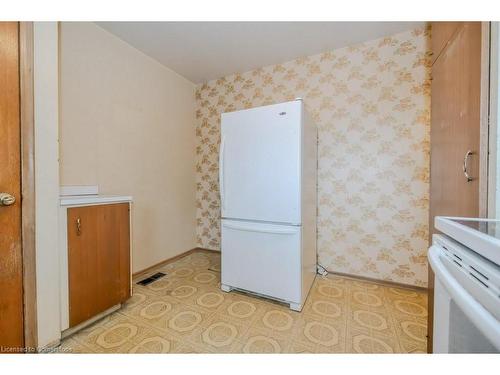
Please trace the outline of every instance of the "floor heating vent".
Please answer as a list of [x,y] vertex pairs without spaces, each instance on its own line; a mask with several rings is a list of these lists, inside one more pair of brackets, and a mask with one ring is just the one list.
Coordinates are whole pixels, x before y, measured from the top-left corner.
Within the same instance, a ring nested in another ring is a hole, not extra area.
[[161,272],[158,272],[142,280],[137,282],[138,285],[146,286],[163,277],[167,275],[166,274]]

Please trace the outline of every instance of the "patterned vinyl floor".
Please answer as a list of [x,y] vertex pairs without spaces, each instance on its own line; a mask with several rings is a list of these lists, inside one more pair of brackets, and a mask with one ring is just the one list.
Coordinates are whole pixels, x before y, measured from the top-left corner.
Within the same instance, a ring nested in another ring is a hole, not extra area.
[[422,292],[331,275],[325,278],[318,276],[301,313],[292,311],[282,304],[237,292],[225,293],[219,289],[220,277],[220,255],[216,253],[196,252],[151,272],[163,271],[168,275],[145,287],[134,284],[133,297],[118,311],[64,340],[61,345],[60,351],[78,353],[345,353],[423,353],[426,347],[427,294]]

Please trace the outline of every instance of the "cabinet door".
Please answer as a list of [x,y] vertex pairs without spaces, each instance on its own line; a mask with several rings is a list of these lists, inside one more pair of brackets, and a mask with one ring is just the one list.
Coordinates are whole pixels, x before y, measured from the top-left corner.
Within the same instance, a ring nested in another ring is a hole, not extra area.
[[[480,132],[481,52],[481,22],[459,22],[457,26],[447,25],[449,40],[442,42],[445,38],[444,34],[432,44],[443,44],[444,49],[437,58],[432,68],[431,136],[430,214],[429,221],[430,234],[434,233],[434,219],[435,215],[475,217],[479,217],[479,175]],[[429,266],[429,278],[428,351],[432,353],[433,321],[433,305],[434,275]],[[464,159],[468,150],[474,152],[467,160],[469,174],[473,179],[468,182],[463,170]],[[454,32],[449,31],[454,27],[458,28]]]
[[[430,218],[431,230],[434,226],[433,221],[436,215],[478,217],[479,213],[479,173],[480,117],[481,63],[481,24],[477,22],[466,22],[461,25],[458,33],[436,61],[432,69],[431,142]],[[467,160],[467,170],[472,179],[468,182],[463,169],[464,160],[468,151],[474,153]]]
[[107,243],[100,243],[100,247],[103,252],[107,249],[113,249],[110,256],[107,257],[110,262],[109,267],[114,269],[118,266],[117,274],[105,285],[113,285],[115,291],[117,291],[117,303],[123,302],[131,296],[130,248],[130,207],[128,203],[108,205],[100,206],[102,210],[101,223],[101,228],[108,228],[99,238],[106,239]]
[[461,26],[462,22],[431,22],[431,30],[432,36],[431,40],[432,58],[432,63],[434,63],[444,49],[451,40],[456,30]]
[[130,295],[130,281],[129,204],[115,204],[72,208],[68,209],[68,252],[69,286],[70,328],[126,300]]

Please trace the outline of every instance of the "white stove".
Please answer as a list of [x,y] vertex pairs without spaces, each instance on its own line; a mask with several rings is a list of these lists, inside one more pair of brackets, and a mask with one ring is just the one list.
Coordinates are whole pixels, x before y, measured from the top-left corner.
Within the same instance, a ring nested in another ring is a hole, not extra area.
[[433,235],[433,242],[428,254],[428,258],[435,275],[434,304],[434,323],[433,346],[435,353],[500,353],[500,221],[496,220],[462,218],[436,217],[434,226],[444,234]]

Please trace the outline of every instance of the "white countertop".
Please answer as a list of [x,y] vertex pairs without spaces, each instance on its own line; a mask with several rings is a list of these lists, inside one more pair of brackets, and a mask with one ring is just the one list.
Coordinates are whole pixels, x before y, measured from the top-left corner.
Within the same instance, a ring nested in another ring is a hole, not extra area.
[[60,197],[60,206],[73,206],[107,204],[132,202],[133,198],[130,196],[117,196],[95,195],[80,195],[76,196],[64,196]]

